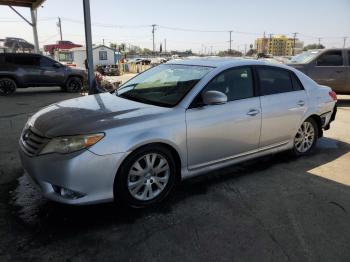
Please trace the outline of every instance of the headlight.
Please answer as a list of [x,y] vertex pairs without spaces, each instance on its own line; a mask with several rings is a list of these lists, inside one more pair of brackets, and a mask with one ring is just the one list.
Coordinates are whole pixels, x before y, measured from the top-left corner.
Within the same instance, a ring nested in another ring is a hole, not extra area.
[[99,141],[104,137],[104,133],[98,133],[100,134],[83,135],[73,136],[59,137],[51,139],[48,144],[44,147],[40,153],[41,154],[54,153],[58,153],[65,154],[77,151],[82,149],[87,148],[95,144]]

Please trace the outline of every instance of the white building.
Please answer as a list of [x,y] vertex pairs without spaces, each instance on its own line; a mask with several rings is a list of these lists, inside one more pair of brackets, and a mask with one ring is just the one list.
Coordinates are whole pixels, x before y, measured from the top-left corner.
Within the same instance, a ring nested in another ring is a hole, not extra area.
[[[116,63],[115,58],[115,50],[103,45],[98,45],[100,46],[94,46],[93,49],[93,63],[94,68],[98,65],[111,65]],[[76,64],[76,67],[83,68],[85,68],[86,52],[86,48],[84,47],[77,47],[79,48],[75,48],[71,49],[73,56],[73,63]]]

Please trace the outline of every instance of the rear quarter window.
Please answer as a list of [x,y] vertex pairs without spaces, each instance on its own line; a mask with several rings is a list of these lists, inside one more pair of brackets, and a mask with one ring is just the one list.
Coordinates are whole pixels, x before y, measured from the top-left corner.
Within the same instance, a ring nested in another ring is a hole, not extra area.
[[6,63],[15,65],[20,66],[18,65],[27,66],[37,66],[39,62],[39,58],[35,56],[31,56],[23,55],[25,56],[19,55],[7,55],[5,59],[6,61]]
[[296,91],[304,90],[304,88],[300,80],[295,74],[291,72],[291,76],[292,80],[293,90]]

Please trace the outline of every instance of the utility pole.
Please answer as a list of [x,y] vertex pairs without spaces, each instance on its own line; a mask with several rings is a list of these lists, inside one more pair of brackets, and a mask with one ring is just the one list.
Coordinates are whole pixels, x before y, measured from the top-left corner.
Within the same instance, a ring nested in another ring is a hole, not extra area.
[[322,37],[321,39],[319,36],[318,41],[318,46],[320,49],[321,41]]
[[346,41],[348,37],[344,36],[343,39],[343,47],[344,49],[346,45]]
[[245,44],[245,50],[244,54],[246,57],[247,49],[247,44]]
[[103,37],[102,41],[103,39],[103,45],[105,45],[105,39]]
[[232,50],[232,31],[233,30],[229,31],[229,54],[231,54]]
[[90,5],[90,1],[88,0],[83,0],[84,21],[85,34],[86,52],[86,59],[87,63],[88,77],[89,95],[95,93],[96,91],[94,87],[94,83],[95,79],[93,64],[92,40],[91,26]]
[[293,35],[293,47],[292,54],[294,57],[295,53],[296,39],[296,37],[298,33],[299,32],[294,32]]
[[31,14],[32,24],[34,40],[34,47],[35,53],[39,54],[40,53],[39,46],[38,36],[37,29],[37,10],[35,10],[31,8]]
[[62,41],[63,40],[62,33],[61,19],[59,16],[58,19],[57,26],[59,27],[60,35],[60,40]]
[[165,37],[164,42],[164,51],[166,55],[167,49],[166,48],[167,40]]
[[156,24],[154,24],[152,25],[152,29],[153,43],[153,54],[155,54],[155,30]]

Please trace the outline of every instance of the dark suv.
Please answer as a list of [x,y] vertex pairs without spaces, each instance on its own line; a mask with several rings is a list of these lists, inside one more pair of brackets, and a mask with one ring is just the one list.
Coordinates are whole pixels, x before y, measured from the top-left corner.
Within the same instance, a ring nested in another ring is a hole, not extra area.
[[86,74],[85,70],[73,69],[63,65],[52,59],[38,54],[12,53],[4,53],[0,55],[0,95],[9,95],[15,92],[17,88],[44,86],[60,86],[64,91],[71,92],[76,92],[81,90],[86,78]]

